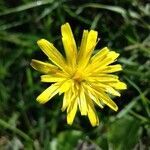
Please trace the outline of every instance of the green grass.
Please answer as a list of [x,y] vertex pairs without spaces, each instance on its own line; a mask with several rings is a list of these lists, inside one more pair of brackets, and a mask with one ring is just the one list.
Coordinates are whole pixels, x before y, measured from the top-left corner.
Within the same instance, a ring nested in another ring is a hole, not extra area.
[[[88,0],[85,2],[81,1],[53,0],[33,1],[29,0],[15,1],[9,1],[1,0],[0,3],[0,149],[10,149],[17,150],[23,147],[26,149],[62,150],[81,149],[111,150],[150,149],[150,101],[148,98],[150,95],[150,35],[149,33],[150,27],[148,20],[150,16],[150,4],[145,1],[134,0],[118,1],[94,1]],[[102,110],[96,107],[101,122],[99,127],[93,128],[86,117],[81,117],[78,113],[72,126],[67,125],[66,120],[66,112],[61,112],[62,97],[57,96],[45,105],[41,105],[36,102],[36,98],[48,85],[40,83],[40,74],[31,68],[30,63],[32,58],[43,60],[47,59],[37,46],[36,41],[41,38],[45,38],[54,43],[59,50],[63,49],[60,33],[60,27],[64,22],[69,22],[73,29],[78,46],[80,42],[83,29],[96,29],[99,33],[100,41],[97,47],[100,48],[107,46],[120,53],[119,63],[123,65],[124,70],[119,75],[122,81],[126,82],[128,86],[127,90],[122,92],[122,97],[113,99],[119,107],[119,111],[116,113],[106,107]]]

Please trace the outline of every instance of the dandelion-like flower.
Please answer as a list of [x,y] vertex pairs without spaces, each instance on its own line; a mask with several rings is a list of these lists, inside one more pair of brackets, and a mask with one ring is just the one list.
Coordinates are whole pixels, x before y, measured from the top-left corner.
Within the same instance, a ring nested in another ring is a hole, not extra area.
[[122,70],[121,65],[117,64],[113,64],[116,60],[119,54],[113,51],[111,51],[106,47],[100,50],[99,52],[92,56],[93,51],[98,41],[98,32],[93,30],[84,30],[83,33],[80,47],[78,49],[69,23],[67,23],[61,26],[62,40],[66,56],[67,57],[63,57],[61,53],[53,46],[53,44],[44,39],[42,39],[37,42],[42,51],[48,56],[50,63],[44,62],[38,60],[32,59],[31,66],[35,69],[45,74],[41,76],[41,81],[44,82],[52,83],[46,90],[37,97],[37,101],[43,104],[50,100],[54,96],[59,93],[60,94],[64,93],[62,108],[62,111],[67,110],[67,123],[71,125],[75,117],[78,107],[82,115],[88,116],[88,117],[93,127],[99,125],[99,120],[94,107],[95,104],[102,108],[105,104],[115,111],[119,110],[118,109],[117,105],[112,101],[108,94],[116,96],[120,96],[119,90],[126,89],[126,84],[118,80],[118,76],[110,74]]

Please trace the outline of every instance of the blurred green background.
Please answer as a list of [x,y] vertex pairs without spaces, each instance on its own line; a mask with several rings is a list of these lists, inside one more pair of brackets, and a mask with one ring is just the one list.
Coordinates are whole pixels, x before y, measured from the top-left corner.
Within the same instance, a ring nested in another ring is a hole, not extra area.
[[[150,36],[149,32],[150,28],[150,4],[145,0],[85,0],[87,1],[79,0],[74,1],[68,0],[43,0],[39,1],[23,0],[1,0],[0,3],[0,150],[10,150],[29,149],[42,150],[70,150],[74,149],[79,150],[126,150],[135,149],[146,150],[150,149],[150,102],[148,98],[150,95]],[[79,46],[83,29],[96,29],[99,33],[100,41],[97,47],[100,48],[107,46],[120,53],[119,63],[123,65],[124,70],[119,75],[122,81],[126,82],[128,86],[127,90],[122,92],[121,98],[113,98],[119,107],[119,111],[116,113],[106,107],[102,110],[96,107],[101,122],[99,127],[92,128],[87,117],[81,117],[78,113],[72,126],[67,125],[66,120],[66,112],[62,113],[60,109],[62,104],[62,96],[56,96],[45,105],[41,105],[36,102],[36,97],[49,85],[44,83],[40,83],[40,73],[31,68],[30,63],[32,58],[45,61],[47,58],[37,46],[36,41],[42,37],[52,42],[63,53],[63,47],[61,41],[60,25],[68,21],[71,24],[76,40]]]

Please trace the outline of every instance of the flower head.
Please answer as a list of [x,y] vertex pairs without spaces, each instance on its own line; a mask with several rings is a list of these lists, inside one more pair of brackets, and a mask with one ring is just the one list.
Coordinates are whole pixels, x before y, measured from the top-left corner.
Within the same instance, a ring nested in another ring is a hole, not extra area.
[[87,115],[93,127],[94,126],[99,125],[99,120],[94,107],[95,103],[96,104],[103,109],[104,103],[116,112],[118,108],[108,95],[109,94],[117,96],[121,96],[118,90],[126,89],[126,84],[118,80],[118,76],[110,74],[122,70],[122,68],[120,64],[110,65],[115,62],[119,54],[113,51],[111,51],[106,47],[102,49],[94,55],[92,55],[94,49],[97,43],[98,39],[98,32],[93,30],[84,30],[83,33],[80,47],[77,48],[72,31],[70,27],[69,22],[61,26],[62,40],[66,56],[64,58],[62,55],[53,45],[53,44],[44,39],[42,39],[37,42],[42,51],[48,56],[50,63],[44,62],[38,60],[32,59],[31,66],[35,69],[45,74],[41,76],[41,81],[44,82],[52,83],[46,90],[37,97],[37,101],[42,104],[45,103],[58,93],[60,94],[64,93],[62,108],[62,111],[67,110],[67,123],[72,124],[75,116],[78,109],[78,107],[82,115]]

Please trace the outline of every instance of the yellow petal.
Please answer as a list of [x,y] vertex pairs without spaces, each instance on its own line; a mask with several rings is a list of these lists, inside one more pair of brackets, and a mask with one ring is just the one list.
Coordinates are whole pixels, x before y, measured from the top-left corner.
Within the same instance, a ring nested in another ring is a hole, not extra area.
[[101,62],[99,62],[100,66],[100,67],[108,65],[114,62],[119,55],[120,54],[113,51],[110,51],[105,59]]
[[86,80],[92,82],[105,83],[113,82],[117,82],[118,80],[119,79],[109,76],[100,76],[96,77],[92,76],[94,77],[90,76],[92,77],[87,77]]
[[95,73],[91,74],[91,77],[95,78],[93,77],[99,78],[103,78],[105,77],[108,78],[106,77],[111,78],[117,79],[120,78],[116,75],[104,73],[100,73],[96,74]]
[[79,51],[78,60],[78,64],[79,68],[84,68],[88,63],[94,49],[97,43],[97,39],[98,33],[97,31],[91,30],[88,34],[88,31],[84,31],[83,33],[83,37],[81,38],[83,38],[81,42],[81,46]]
[[68,64],[69,66],[70,64],[73,68],[76,64],[77,52],[76,42],[75,42],[73,34],[70,26],[69,23],[67,23],[61,26],[62,39],[65,51]]
[[78,56],[77,61],[80,61],[82,58],[85,52],[86,47],[87,43],[88,34],[89,34],[88,30],[84,30],[83,33],[81,43],[80,49],[78,53]]
[[99,97],[101,101],[102,99],[102,102],[109,106],[109,107],[115,111],[119,110],[118,109],[118,106],[110,99],[108,95],[101,91],[99,93]]
[[53,84],[49,87],[43,92],[38,96],[36,100],[40,103],[43,104],[50,100],[51,98],[57,94],[59,90],[58,91],[60,84],[56,83],[54,84]]
[[119,82],[113,83],[108,84],[116,89],[121,90],[127,89],[127,85],[123,82],[117,81]]
[[91,58],[91,63],[96,63],[97,61],[100,62],[105,58],[110,50],[106,47],[105,47],[102,49]]
[[108,93],[109,93],[115,96],[119,96],[120,97],[121,96],[120,93],[111,87],[109,86],[107,86],[105,91]]
[[58,77],[54,75],[42,75],[41,78],[41,82],[61,82],[65,80],[67,78],[62,77]]
[[120,71],[122,70],[122,66],[118,64],[116,65],[107,66],[104,70],[103,68],[102,73],[111,73],[115,72]]
[[63,71],[68,72],[68,71],[65,60],[64,59],[60,52],[54,47],[52,43],[50,43],[46,40],[44,39],[42,39],[37,42],[42,51],[47,55],[52,62],[63,70]]
[[101,108],[103,108],[103,105],[102,105],[100,100],[99,100],[97,95],[96,95],[94,90],[89,86],[88,86],[85,84],[83,84],[84,89],[87,91],[87,96],[91,99]]
[[87,74],[88,73],[90,72],[97,73],[102,73],[102,71],[106,69],[107,65],[108,65],[116,61],[116,59],[119,55],[119,54],[113,51],[111,51],[107,53],[108,54],[104,56],[103,59],[102,58],[99,62],[97,58],[93,59],[94,60],[90,62],[92,63],[88,65],[86,69]]
[[75,97],[70,103],[70,104],[67,109],[67,122],[70,126],[73,122],[77,111],[77,100]]
[[79,102],[80,107],[81,115],[87,115],[87,109],[88,111],[87,107],[87,103],[85,95],[85,92],[83,86],[81,86],[80,89]]
[[118,110],[118,106],[111,100],[107,94],[106,95],[103,88],[105,88],[101,85],[96,85],[93,83],[90,84],[90,85],[93,90],[102,102],[107,105],[112,109],[116,111]]
[[54,73],[58,71],[58,67],[53,65],[52,64],[43,62],[38,60],[32,59],[31,64],[30,64],[34,69],[39,71],[43,73],[49,74],[50,73]]
[[71,100],[72,94],[72,92],[70,88],[68,91],[64,93],[63,102],[63,104],[61,110],[64,111],[68,106]]
[[[101,91],[101,90],[116,96],[120,96],[120,93],[107,84],[101,83],[91,83],[91,85],[93,88]],[[111,84],[110,83],[110,85],[111,85]]]
[[74,84],[72,81],[71,86],[64,94],[64,97],[63,102],[62,111],[64,111],[74,99],[77,99],[78,92],[75,88]]
[[91,94],[93,93],[90,93],[89,96],[100,108],[104,108],[101,102],[97,97],[96,95],[92,95],[95,93]]
[[70,87],[71,89],[72,84],[72,80],[67,80],[60,86],[59,90],[59,94],[61,94],[69,90]]
[[98,126],[99,124],[99,120],[95,110],[93,102],[88,98],[87,101],[88,99],[88,104],[87,102],[88,106],[88,117],[90,121],[92,126]]

